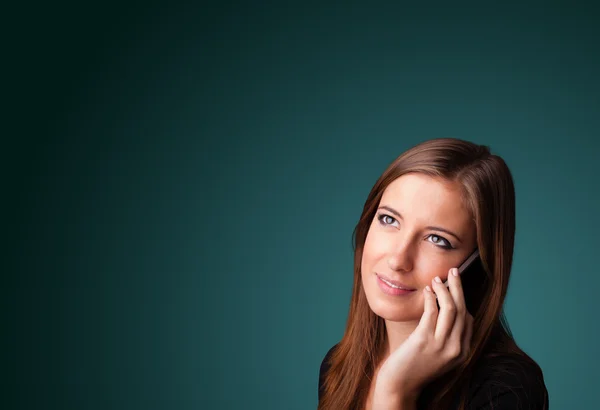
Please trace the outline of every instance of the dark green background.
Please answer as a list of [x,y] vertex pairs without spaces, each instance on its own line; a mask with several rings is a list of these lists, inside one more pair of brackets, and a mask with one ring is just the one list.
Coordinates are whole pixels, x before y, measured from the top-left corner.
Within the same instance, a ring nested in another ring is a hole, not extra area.
[[600,197],[598,185],[600,113],[599,12],[586,3],[415,4],[285,3],[262,5],[255,3],[204,4],[193,6],[78,4],[29,5],[6,10],[3,32],[5,123],[2,165],[5,225],[3,299],[3,409],[307,409],[316,407],[318,367],[325,353],[343,334],[352,283],[351,234],[373,182],[396,156],[418,142],[435,137],[458,137],[489,145],[512,167],[517,191],[517,236],[513,275],[505,310],[518,342],[543,368],[553,410],[597,408],[598,289],[600,282],[597,268]]

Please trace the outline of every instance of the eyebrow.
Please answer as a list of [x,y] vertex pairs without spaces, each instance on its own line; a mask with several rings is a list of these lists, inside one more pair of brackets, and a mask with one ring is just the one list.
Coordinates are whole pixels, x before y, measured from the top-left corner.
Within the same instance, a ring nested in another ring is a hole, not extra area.
[[[455,237],[458,241],[462,243],[462,240],[454,233],[453,232],[441,227],[431,226],[427,226],[426,229],[434,230],[446,233]],[[403,219],[402,215],[399,212],[392,208],[388,206],[383,205],[378,208],[379,209],[384,209],[395,215],[400,219]]]

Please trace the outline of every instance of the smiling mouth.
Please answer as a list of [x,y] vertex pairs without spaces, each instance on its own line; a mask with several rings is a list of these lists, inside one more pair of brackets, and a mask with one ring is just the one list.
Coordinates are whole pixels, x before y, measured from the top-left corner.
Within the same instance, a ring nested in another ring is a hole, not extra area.
[[410,288],[397,285],[388,280],[387,280],[379,275],[376,276],[383,282],[392,288],[396,289],[407,290],[407,291],[416,290]]

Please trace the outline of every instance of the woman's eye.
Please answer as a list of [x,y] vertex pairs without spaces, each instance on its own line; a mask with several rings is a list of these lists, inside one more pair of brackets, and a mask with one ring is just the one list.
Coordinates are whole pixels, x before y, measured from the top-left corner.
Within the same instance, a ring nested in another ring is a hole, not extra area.
[[396,220],[392,217],[386,214],[380,214],[379,216],[378,214],[378,219],[380,223],[380,224],[384,225],[384,226],[393,224]]
[[[432,234],[428,236],[428,237],[432,243],[441,248],[446,249],[453,249],[453,247],[448,240],[438,235]],[[378,214],[377,218],[382,226],[388,226],[392,225],[396,222],[396,219],[386,214]]]
[[[448,249],[452,249],[452,245],[449,242],[449,241],[442,237],[437,235],[432,234],[428,237],[431,238],[431,242],[443,248]],[[446,245],[441,245],[439,244],[444,244]]]

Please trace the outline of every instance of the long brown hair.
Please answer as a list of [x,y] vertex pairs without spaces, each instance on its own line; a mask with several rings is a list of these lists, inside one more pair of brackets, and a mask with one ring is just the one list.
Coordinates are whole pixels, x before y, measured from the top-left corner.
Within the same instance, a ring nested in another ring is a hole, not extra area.
[[467,307],[474,319],[470,356],[461,365],[434,380],[425,387],[419,398],[419,408],[447,409],[456,396],[460,397],[459,409],[465,409],[469,382],[473,374],[474,364],[483,357],[504,357],[517,356],[529,363],[541,373],[539,366],[515,344],[503,311],[503,305],[508,287],[513,255],[515,228],[515,195],[512,174],[503,159],[491,153],[489,147],[458,139],[442,138],[427,141],[413,147],[394,160],[378,179],[368,195],[361,215],[352,235],[354,254],[354,280],[348,319],[343,337],[331,354],[329,371],[324,376],[323,393],[318,410],[364,409],[372,377],[380,361],[380,353],[386,337],[385,321],[370,310],[362,284],[360,267],[366,236],[384,191],[391,182],[406,173],[421,173],[459,183],[463,190],[463,199],[475,222],[480,260],[477,267],[462,281]]

